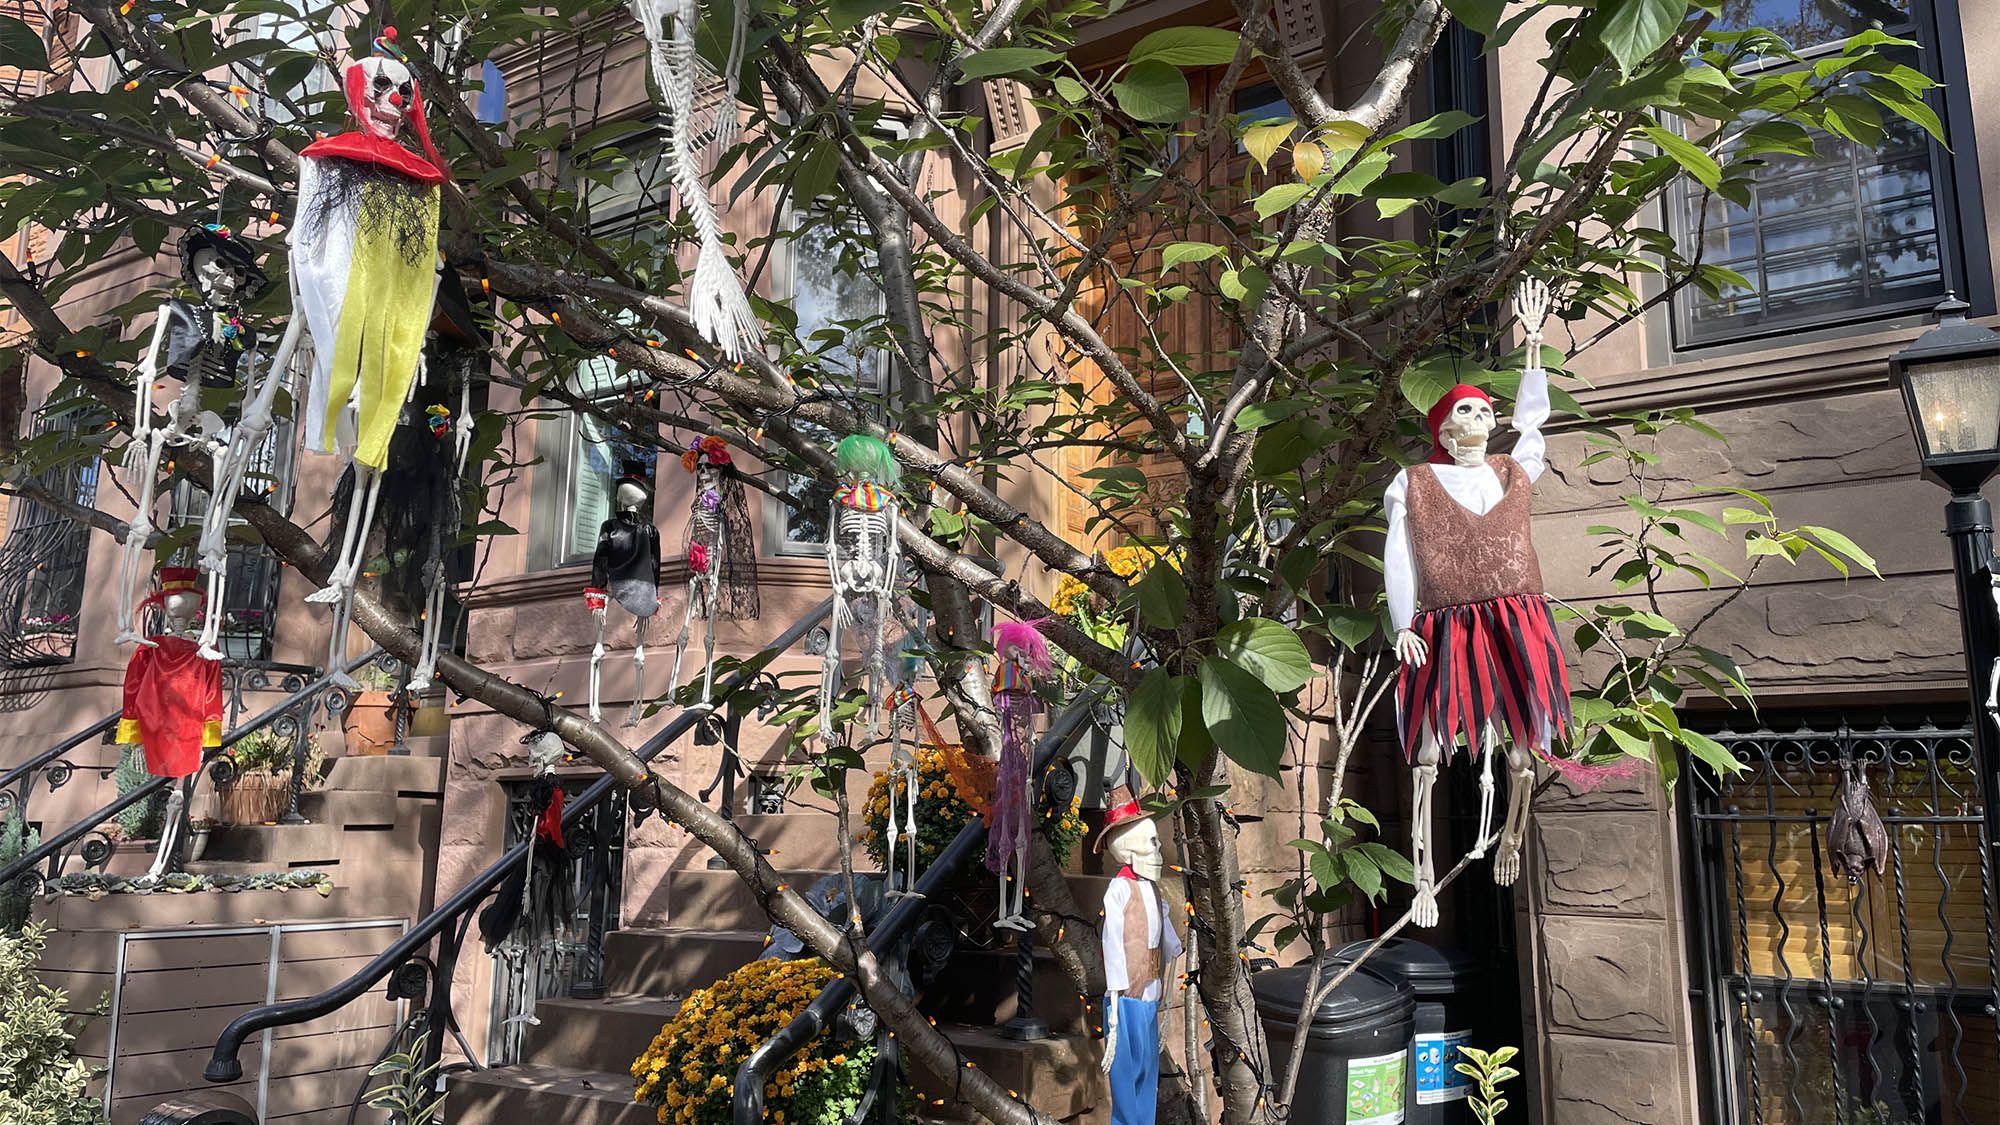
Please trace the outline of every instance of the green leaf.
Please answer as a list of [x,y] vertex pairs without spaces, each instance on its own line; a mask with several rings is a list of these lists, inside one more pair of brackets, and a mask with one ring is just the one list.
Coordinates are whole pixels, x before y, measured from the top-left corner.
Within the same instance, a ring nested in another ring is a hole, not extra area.
[[1507,0],[1445,0],[1445,7],[1459,22],[1482,37],[1492,35],[1504,12]]
[[1153,564],[1137,586],[1141,611],[1152,626],[1161,629],[1176,629],[1182,623],[1188,603],[1188,595],[1182,576],[1169,562],[1162,560]]
[[1068,76],[1058,76],[1051,82],[1057,94],[1067,102],[1077,105],[1083,105],[1088,100],[1088,90],[1083,84]]
[[1185,263],[1206,261],[1224,253],[1224,248],[1218,245],[1204,242],[1174,242],[1165,246],[1162,252],[1161,268],[1163,272]]
[[1021,47],[1000,47],[979,51],[960,59],[961,82],[1028,72],[1037,67],[1056,61],[1060,56],[1044,49]]
[[1132,49],[1128,58],[1135,66],[1148,60],[1178,67],[1195,67],[1224,65],[1234,60],[1241,38],[1238,32],[1220,28],[1192,26],[1160,29],[1145,36]]
[[1306,400],[1283,399],[1250,404],[1239,411],[1235,420],[1236,430],[1243,432],[1254,431],[1283,420],[1310,408],[1312,403]]
[[1622,73],[1631,74],[1636,66],[1668,42],[1681,23],[1686,11],[1686,0],[1617,0],[1599,6],[1598,12],[1605,17],[1598,38],[1620,66]]
[[1186,678],[1173,676],[1164,668],[1154,668],[1132,691],[1123,724],[1124,742],[1133,765],[1148,783],[1156,784],[1168,778],[1179,752],[1184,714],[1182,698]]
[[1316,884],[1323,888],[1331,888],[1345,881],[1346,865],[1339,854],[1329,852],[1323,850],[1311,853],[1309,857],[1309,870]]
[[1120,109],[1136,120],[1164,124],[1176,123],[1188,117],[1192,111],[1186,76],[1174,66],[1154,60],[1134,64],[1120,81],[1113,83],[1113,96]]
[[1818,540],[1832,550],[1858,563],[1879,577],[1880,573],[1874,558],[1843,534],[1828,528],[1812,525],[1801,525],[1799,531]]
[[1216,653],[1255,676],[1272,691],[1281,694],[1297,690],[1314,677],[1309,652],[1296,633],[1279,622],[1266,618],[1248,618],[1223,627],[1216,636]]
[[846,31],[858,27],[870,17],[887,12],[899,6],[901,0],[831,0],[826,9],[827,22],[834,31]]
[[1192,770],[1201,768],[1214,748],[1214,742],[1206,725],[1203,712],[1203,687],[1197,676],[1176,677],[1181,689],[1180,695],[1182,714],[1179,761]]
[[1340,853],[1349,875],[1359,890],[1372,901],[1382,893],[1384,885],[1383,873],[1367,854],[1356,848]]
[[1234,762],[1256,773],[1277,778],[1286,746],[1286,727],[1283,709],[1270,687],[1250,672],[1219,655],[1204,658],[1199,668],[1202,719],[1217,748]]
[[1328,609],[1326,615],[1328,629],[1339,643],[1350,649],[1357,649],[1375,634],[1378,623],[1378,616],[1370,611],[1348,606],[1336,606]]
[[10,67],[25,72],[38,72],[51,70],[46,47],[39,33],[24,21],[12,16],[0,16],[0,66]]
[[1410,860],[1399,852],[1379,842],[1370,842],[1357,845],[1355,849],[1365,853],[1390,878],[1407,884],[1414,882],[1414,869]]
[[1312,185],[1305,183],[1283,183],[1266,190],[1255,199],[1253,205],[1259,219],[1266,219],[1290,209],[1313,192]]
[[1463,111],[1454,109],[1426,119],[1392,134],[1383,142],[1385,146],[1396,142],[1410,140],[1430,140],[1448,137],[1477,122],[1479,118]]
[[1656,145],[1699,182],[1712,190],[1720,187],[1721,169],[1710,156],[1684,137],[1668,129],[1650,125],[1640,127],[1639,132]]
[[1719,742],[1701,733],[1683,729],[1679,741],[1695,757],[1710,766],[1718,775],[1733,776],[1743,773],[1747,767]]

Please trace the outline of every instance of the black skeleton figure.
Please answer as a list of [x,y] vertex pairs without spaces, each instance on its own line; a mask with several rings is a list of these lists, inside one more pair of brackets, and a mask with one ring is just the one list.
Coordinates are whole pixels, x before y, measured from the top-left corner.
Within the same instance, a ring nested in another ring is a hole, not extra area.
[[755,550],[745,495],[724,440],[710,435],[695,443],[682,457],[682,466],[695,476],[695,490],[688,528],[685,555],[689,571],[687,607],[676,645],[676,660],[670,683],[678,687],[692,622],[698,617],[706,619],[702,688],[695,708],[711,710],[716,622],[719,618],[754,619],[759,611]]
[[652,519],[653,490],[643,462],[627,462],[614,490],[614,515],[602,523],[593,562],[591,586],[586,589],[586,605],[596,616],[597,638],[592,652],[589,675],[589,714],[592,721],[601,722],[601,666],[605,651],[603,641],[608,603],[614,600],[635,617],[634,692],[625,727],[637,726],[646,700],[644,676],[646,629],[660,607],[659,583],[661,548],[658,530]]
[[[203,655],[220,660],[215,644],[222,600],[223,543],[230,508],[243,474],[239,460],[247,460],[269,427],[268,408],[288,355],[273,363],[260,385],[245,402],[239,432],[223,439],[224,418],[199,406],[201,389],[235,387],[244,356],[255,344],[255,334],[241,318],[241,309],[265,294],[270,284],[250,248],[218,224],[198,224],[189,228],[179,242],[182,281],[201,296],[199,303],[172,297],[160,306],[147,352],[136,374],[133,434],[125,453],[125,468],[140,475],[136,512],[127,526],[119,589],[120,643],[148,643],[131,629],[135,589],[144,576],[144,551],[153,532],[158,470],[168,447],[205,447],[215,456],[216,489],[208,520],[204,520],[202,566],[210,570],[208,605],[200,641]],[[165,425],[153,425],[152,389],[162,374],[181,380],[180,393],[167,405]],[[260,406],[264,424],[256,426]]]

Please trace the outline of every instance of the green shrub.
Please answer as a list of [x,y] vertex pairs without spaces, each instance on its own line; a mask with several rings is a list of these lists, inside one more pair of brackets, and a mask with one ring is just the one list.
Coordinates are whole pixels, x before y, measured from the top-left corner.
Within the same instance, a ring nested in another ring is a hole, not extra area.
[[46,944],[46,927],[33,923],[15,935],[0,935],[0,1120],[12,1125],[103,1125],[101,1101],[86,1090],[95,1069],[78,1059],[73,1048],[74,1017],[65,1012],[70,1003],[63,992],[45,987],[33,972]]
[[[39,832],[28,827],[20,815],[10,815],[0,819],[0,868],[10,864],[40,844]],[[19,931],[29,917],[30,895],[22,881],[18,879],[0,889],[0,933],[11,934]]]
[[[151,797],[128,806],[116,815],[116,821],[126,841],[158,837],[165,810],[166,792],[163,788]],[[113,774],[118,795],[122,797],[152,780],[152,775],[147,771],[142,748],[137,745],[127,745]]]

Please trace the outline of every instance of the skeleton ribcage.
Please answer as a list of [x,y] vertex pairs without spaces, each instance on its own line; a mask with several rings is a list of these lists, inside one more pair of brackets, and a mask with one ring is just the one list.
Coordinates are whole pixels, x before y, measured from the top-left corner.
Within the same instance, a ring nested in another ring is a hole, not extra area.
[[840,580],[851,595],[889,594],[888,552],[891,546],[889,520],[887,512],[841,509],[834,532],[840,563]]

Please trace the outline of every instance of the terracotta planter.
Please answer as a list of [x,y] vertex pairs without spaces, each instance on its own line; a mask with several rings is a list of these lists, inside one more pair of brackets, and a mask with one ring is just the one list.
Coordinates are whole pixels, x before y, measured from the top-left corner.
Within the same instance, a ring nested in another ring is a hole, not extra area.
[[352,706],[343,717],[342,725],[346,743],[346,754],[353,756],[378,756],[386,754],[395,741],[395,707],[392,702],[392,693],[385,691],[364,691],[357,695]]
[[219,809],[217,818],[221,823],[252,825],[274,822],[288,810],[290,795],[290,772],[276,774],[256,769],[217,789]]

